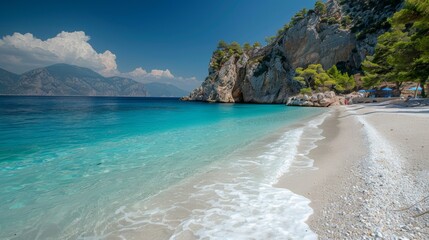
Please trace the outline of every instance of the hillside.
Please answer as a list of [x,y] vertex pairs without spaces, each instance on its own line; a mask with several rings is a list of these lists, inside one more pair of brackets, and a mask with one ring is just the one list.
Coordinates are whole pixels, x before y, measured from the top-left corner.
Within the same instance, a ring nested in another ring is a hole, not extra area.
[[145,87],[147,91],[149,97],[180,97],[190,93],[186,91],[179,88],[175,86],[174,85],[161,83],[151,82],[152,83],[148,83],[144,84]]
[[4,70],[0,70],[0,94],[11,95],[29,95],[52,96],[146,96],[146,91],[144,85],[128,78],[114,77],[107,78],[87,68],[64,64],[56,64],[44,68],[40,68],[32,70],[21,75],[12,74]]
[[308,11],[304,10],[296,14],[288,24],[270,39],[270,43],[264,47],[256,45],[242,49],[233,44],[226,46],[220,45],[211,58],[209,66],[209,74],[201,86],[193,91],[185,100],[190,100],[216,102],[284,103],[289,97],[297,94],[302,87],[301,83],[294,80],[295,69],[313,64],[321,64],[326,69],[336,65],[339,69],[352,73],[361,72],[361,64],[365,57],[374,53],[377,37],[389,29],[390,25],[387,21],[401,6],[402,1],[398,0],[387,1],[365,0],[329,0],[324,4],[320,3],[316,5],[314,9]]
[[15,74],[0,68],[0,92],[8,92],[10,91],[10,87],[14,85],[19,78],[19,75]]

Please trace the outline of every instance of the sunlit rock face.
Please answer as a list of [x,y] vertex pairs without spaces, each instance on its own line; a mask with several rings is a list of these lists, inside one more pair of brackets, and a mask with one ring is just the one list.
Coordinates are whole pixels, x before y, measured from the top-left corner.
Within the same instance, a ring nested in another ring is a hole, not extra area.
[[326,69],[338,65],[352,73],[360,70],[361,63],[367,55],[373,54],[377,37],[389,29],[386,19],[401,7],[402,0],[394,1],[359,0],[355,1],[347,0],[340,1],[334,0],[328,0],[326,4],[326,13],[320,14],[312,10],[308,12],[305,16],[276,37],[273,42],[264,47],[253,48],[240,54],[236,53],[227,56],[220,66],[216,65],[218,60],[215,54],[211,58],[209,66],[209,75],[203,83],[188,96],[182,99],[188,100],[231,103],[235,102],[258,103],[286,103],[288,98],[298,94],[301,85],[293,79],[297,67],[306,67],[310,64],[320,63]]

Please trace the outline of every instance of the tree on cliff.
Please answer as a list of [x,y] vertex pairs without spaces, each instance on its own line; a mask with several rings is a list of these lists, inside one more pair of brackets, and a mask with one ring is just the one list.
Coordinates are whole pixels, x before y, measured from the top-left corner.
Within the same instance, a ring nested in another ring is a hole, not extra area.
[[233,53],[242,54],[243,52],[243,51],[240,44],[239,43],[234,41],[235,42],[232,42],[229,46],[229,50],[233,52]]
[[304,87],[301,93],[307,93],[312,90],[317,91],[326,91],[334,88],[337,92],[346,92],[350,91],[354,88],[356,84],[354,78],[346,73],[341,73],[335,65],[327,71],[324,70],[321,64],[310,64],[306,69],[302,68],[296,68],[296,76],[293,80],[299,81]]
[[315,5],[314,10],[318,15],[323,15],[327,13],[327,9],[325,4],[320,0],[316,1]]
[[249,43],[245,42],[247,43],[244,43],[243,48],[244,51],[247,52],[251,50],[252,48],[252,47]]
[[233,42],[229,44],[222,40],[220,40],[218,44],[217,49],[214,51],[211,63],[211,67],[216,70],[220,68],[229,58],[235,54],[239,55],[243,54],[243,50],[238,42]]
[[402,59],[402,63],[406,58],[407,62],[412,62],[412,59],[408,58],[412,55],[399,56],[398,54],[404,54],[402,51],[398,53],[395,45],[399,42],[409,41],[409,37],[404,33],[398,30],[393,30],[395,31],[387,32],[379,37],[374,56],[368,56],[362,64],[362,67],[365,72],[365,76],[363,79],[365,87],[370,88],[378,85],[382,82],[395,82],[398,89],[402,86],[403,82],[407,80],[408,64],[401,64],[396,60]]
[[345,92],[349,92],[355,88],[356,84],[356,83],[353,76],[349,76],[349,74],[347,73],[342,73],[338,70],[336,66],[334,64],[334,66],[330,68],[327,72],[330,77],[335,81],[335,90],[338,92],[344,93]]
[[364,61],[362,65],[366,75],[364,81],[366,86],[373,86],[377,85],[382,81],[395,82],[399,88],[403,81],[412,80],[418,82],[422,85],[422,95],[426,96],[424,86],[428,80],[429,74],[429,1],[425,0],[406,0],[405,4],[403,9],[396,13],[390,21],[392,25],[392,30],[384,34],[379,37],[376,49],[374,56],[370,56]]
[[296,71],[296,76],[293,80],[299,81],[304,87],[305,85],[305,90],[303,91],[307,91],[308,88],[313,90],[320,91],[325,91],[330,89],[335,82],[326,72],[323,68],[321,64],[310,64],[306,69],[302,68],[298,68],[294,71]]
[[299,22],[301,20],[305,18],[308,12],[306,8],[304,8],[298,12],[292,17],[291,22],[290,22],[292,26]]
[[261,44],[259,42],[255,42],[253,45],[253,48],[257,48],[261,47]]
[[276,40],[277,36],[268,36],[270,37],[265,37],[265,41],[267,44],[268,45],[272,44]]
[[224,50],[228,48],[228,44],[223,40],[220,40],[217,47],[218,50]]

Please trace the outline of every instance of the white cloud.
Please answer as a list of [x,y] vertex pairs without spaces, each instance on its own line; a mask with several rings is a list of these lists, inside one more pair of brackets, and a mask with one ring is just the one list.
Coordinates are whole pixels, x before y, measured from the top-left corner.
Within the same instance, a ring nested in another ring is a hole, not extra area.
[[147,74],[147,71],[140,67],[139,67],[134,70],[128,73],[129,76],[132,77],[137,77],[135,78],[147,76],[148,72]]
[[163,70],[154,69],[149,72],[149,73],[141,67],[139,67],[128,73],[123,73],[122,75],[133,78],[141,78],[139,79],[152,78],[158,79],[163,78],[168,78],[170,79],[175,78],[173,74],[171,73],[169,69]]
[[174,85],[184,90],[190,91],[202,84],[194,77],[187,78],[181,77],[176,77],[171,73],[169,69],[163,70],[154,69],[149,72],[145,70],[141,67],[139,67],[128,73],[122,73],[121,76],[131,78],[137,81],[145,83],[156,82]]
[[90,37],[86,35],[84,31],[66,32],[63,31],[56,36],[46,40],[42,40],[34,36],[30,33],[23,34],[17,33],[3,37],[0,41],[0,65],[8,68],[13,71],[18,72],[26,71],[35,68],[57,63],[66,63],[90,68],[104,75],[109,76],[118,74],[116,59],[116,55],[108,50],[102,53],[97,53],[89,43]]
[[124,73],[121,75],[128,77],[140,79],[153,78],[157,79],[164,78],[174,78],[174,76],[175,75],[171,74],[170,70],[166,69],[167,70],[162,70],[154,69],[148,73],[148,72],[141,67],[139,67],[128,73]]
[[174,77],[169,70],[170,69],[162,70],[157,70],[155,69],[150,72],[150,75],[156,78],[174,78]]

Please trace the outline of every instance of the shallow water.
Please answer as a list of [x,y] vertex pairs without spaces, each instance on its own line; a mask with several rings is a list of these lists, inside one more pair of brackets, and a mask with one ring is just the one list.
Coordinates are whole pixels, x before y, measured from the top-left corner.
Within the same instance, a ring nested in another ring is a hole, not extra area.
[[175,99],[143,98],[43,97],[0,97],[0,239],[115,239],[119,238],[136,239],[198,239],[206,237],[213,239],[283,239],[288,237],[311,238],[316,237],[303,222],[313,212],[308,206],[308,200],[287,190],[271,187],[278,177],[291,167],[311,167],[311,161],[297,151],[298,146],[312,146],[319,135],[316,130],[319,120],[308,123],[308,118],[323,113],[322,109],[306,108],[291,108],[280,105],[211,104],[179,101]]

